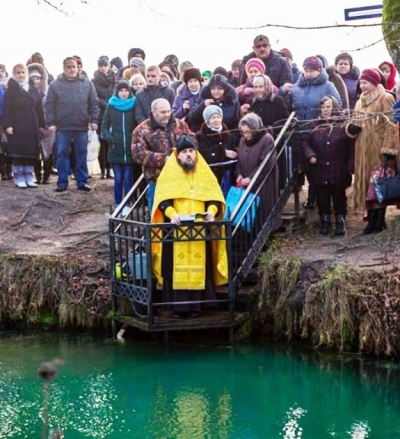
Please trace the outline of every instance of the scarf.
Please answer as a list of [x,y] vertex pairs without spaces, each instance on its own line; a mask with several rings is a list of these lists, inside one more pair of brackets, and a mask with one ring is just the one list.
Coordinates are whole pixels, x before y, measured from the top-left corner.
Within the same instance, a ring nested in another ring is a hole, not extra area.
[[136,97],[134,96],[131,97],[124,100],[119,98],[119,97],[114,95],[109,99],[108,103],[117,110],[126,112],[127,111],[132,110],[135,106],[136,101]]

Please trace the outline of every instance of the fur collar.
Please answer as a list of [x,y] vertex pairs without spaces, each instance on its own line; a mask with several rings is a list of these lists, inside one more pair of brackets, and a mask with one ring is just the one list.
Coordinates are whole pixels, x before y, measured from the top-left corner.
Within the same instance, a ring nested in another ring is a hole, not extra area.
[[364,107],[369,105],[380,97],[385,91],[384,87],[380,84],[378,84],[377,88],[368,93],[362,92],[360,96],[361,101],[362,103],[363,108]]

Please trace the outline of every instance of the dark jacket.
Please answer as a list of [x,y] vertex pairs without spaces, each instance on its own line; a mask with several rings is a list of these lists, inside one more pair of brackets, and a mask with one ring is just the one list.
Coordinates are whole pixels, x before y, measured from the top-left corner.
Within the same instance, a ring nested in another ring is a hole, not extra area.
[[11,127],[13,128],[13,135],[8,135],[8,152],[11,157],[39,158],[39,146],[40,142],[39,131],[39,127],[44,128],[45,126],[44,114],[42,102],[42,97],[38,90],[32,86],[26,92],[15,79],[10,78],[8,82],[8,87],[4,94],[3,105],[2,123],[4,129]]
[[58,131],[87,131],[90,123],[99,124],[99,110],[97,93],[92,82],[82,75],[78,75],[74,80],[68,80],[62,73],[56,80],[51,83],[49,87],[45,105],[47,126],[56,126]]
[[114,90],[115,78],[114,74],[110,70],[108,74],[105,74],[97,70],[94,74],[92,81],[95,87],[97,93],[100,113],[99,114],[99,120],[102,121],[108,102],[108,101],[113,94]]
[[133,164],[134,162],[132,156],[131,146],[132,138],[132,133],[136,125],[134,110],[134,106],[125,112],[113,106],[113,100],[111,99],[105,110],[102,126],[101,135],[107,141],[109,146],[108,151],[108,161],[113,164]]
[[[236,130],[238,127],[238,113],[240,106],[235,89],[229,84],[228,84],[221,102],[214,101],[213,104],[219,106],[223,112],[223,123],[225,123],[230,130]],[[200,126],[204,122],[203,113],[205,106],[204,101],[207,99],[212,99],[211,91],[209,85],[203,87],[201,94],[201,102],[191,113],[189,119],[190,124],[194,124]]]
[[[280,87],[286,83],[293,83],[293,76],[291,68],[287,60],[281,55],[278,52],[271,50],[269,58],[263,60],[265,67],[265,74],[268,75],[275,86]],[[247,61],[252,58],[257,58],[254,52],[253,52],[243,58],[240,71],[240,84],[245,84],[247,79],[245,68]]]
[[255,113],[261,117],[264,126],[268,128],[269,133],[274,137],[278,135],[281,129],[289,115],[289,111],[283,98],[272,93],[271,93],[263,100],[259,100],[255,98],[248,101],[250,105],[249,112]]
[[151,104],[154,100],[159,98],[163,98],[167,99],[172,107],[175,98],[175,94],[174,90],[169,87],[157,86],[150,86],[146,85],[144,89],[140,91],[136,95],[136,102],[135,115],[137,123],[139,124],[148,118],[149,118],[151,110]]
[[[227,126],[223,124],[222,132],[220,133],[213,132],[204,122],[201,127],[201,130],[196,133],[196,137],[198,142],[198,150],[208,164],[212,164],[224,162],[229,160],[226,156],[226,150],[236,150],[238,142],[237,137],[229,132]],[[226,168],[222,167],[211,167],[218,180],[220,184]]]
[[316,157],[318,163],[309,166],[312,176],[313,183],[317,186],[323,186],[329,183],[335,185],[342,187],[347,187],[351,185],[351,174],[354,173],[354,139],[350,139],[345,132],[345,119],[339,118],[335,119],[321,119],[317,121],[310,127],[310,131],[303,134],[300,143],[300,147],[304,156],[308,163],[310,158]]

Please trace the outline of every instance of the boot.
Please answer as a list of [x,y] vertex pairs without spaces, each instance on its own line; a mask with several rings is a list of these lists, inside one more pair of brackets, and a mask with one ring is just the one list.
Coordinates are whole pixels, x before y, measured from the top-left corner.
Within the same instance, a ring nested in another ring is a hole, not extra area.
[[13,166],[14,182],[17,187],[22,189],[27,188],[27,185],[25,181],[25,177],[23,171],[24,171],[24,167],[22,166]]
[[386,229],[387,229],[387,225],[385,221],[386,207],[384,208],[377,209],[377,214],[376,223],[374,228],[374,232],[380,232]]
[[341,236],[345,234],[345,216],[343,215],[336,215],[336,219],[335,236]]
[[42,180],[41,169],[41,161],[39,160],[37,160],[34,167],[35,179],[35,180],[37,184],[41,184]]
[[23,166],[23,172],[25,180],[26,186],[30,188],[37,188],[38,186],[37,182],[36,184],[33,177],[34,167],[32,166]]
[[5,165],[6,173],[8,180],[9,180],[13,179],[12,166],[12,160],[11,158],[7,156],[5,161]]
[[319,233],[322,235],[328,235],[330,232],[331,222],[330,215],[328,214],[324,214],[320,216],[321,226]]
[[107,165],[106,170],[106,177],[107,179],[111,179],[115,178],[111,175],[111,169],[110,165]]
[[42,184],[48,184],[50,183],[49,180],[51,172],[52,167],[52,163],[50,158],[44,161],[44,169],[43,173]]
[[6,166],[5,164],[1,164],[0,167],[0,171],[1,181],[9,180],[8,179],[8,177],[6,171]]
[[368,223],[366,227],[363,231],[362,233],[365,235],[372,234],[370,233],[374,232],[377,220],[378,213],[378,209],[368,210]]
[[315,187],[311,185],[309,185],[307,201],[303,204],[303,207],[306,209],[314,209],[316,204],[316,198]]

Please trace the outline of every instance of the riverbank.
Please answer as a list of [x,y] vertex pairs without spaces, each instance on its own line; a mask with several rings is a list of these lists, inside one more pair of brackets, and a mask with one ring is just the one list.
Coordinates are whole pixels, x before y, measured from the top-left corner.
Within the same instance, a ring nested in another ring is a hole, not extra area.
[[[261,256],[258,267],[262,282],[253,287],[254,313],[252,321],[238,331],[238,339],[271,337],[275,339],[291,341],[300,338],[308,341],[310,345],[342,352],[363,353],[395,358],[400,350],[400,294],[399,253],[400,211],[393,207],[388,209],[388,231],[364,237],[360,232],[365,225],[360,214],[350,210],[346,224],[346,236],[337,238],[319,236],[317,223],[298,229],[291,235],[273,239],[268,251]],[[0,245],[0,325],[51,325],[70,328],[95,329],[111,328],[109,247],[107,218],[112,204],[112,180],[101,180],[96,174],[91,180],[92,192],[83,194],[75,188],[72,180],[69,192],[58,194],[54,192],[54,184],[31,190],[16,189],[12,182],[0,182],[2,208],[0,215],[1,240]]]

